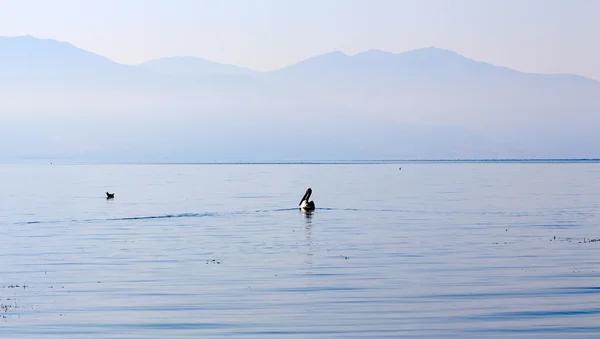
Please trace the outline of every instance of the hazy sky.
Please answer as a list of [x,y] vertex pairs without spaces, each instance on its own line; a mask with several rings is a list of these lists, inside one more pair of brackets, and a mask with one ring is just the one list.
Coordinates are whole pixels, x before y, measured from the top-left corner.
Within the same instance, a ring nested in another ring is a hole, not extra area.
[[396,52],[431,46],[454,50],[468,57],[529,72],[554,73],[575,73],[600,80],[600,0],[264,0],[0,0],[0,36],[28,35],[70,42],[81,48],[98,53],[118,62],[133,64],[156,58],[177,55],[190,55],[260,70],[276,69],[317,54],[338,50],[351,54],[370,49],[379,49]]

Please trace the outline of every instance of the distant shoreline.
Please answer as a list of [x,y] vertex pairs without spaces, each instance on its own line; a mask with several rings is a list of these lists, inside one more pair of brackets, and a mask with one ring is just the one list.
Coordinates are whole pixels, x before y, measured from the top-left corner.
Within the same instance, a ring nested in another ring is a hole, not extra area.
[[358,164],[404,164],[427,163],[600,163],[600,159],[482,159],[478,160],[462,159],[427,159],[423,160],[410,159],[406,160],[342,160],[304,161],[278,161],[236,162],[166,162],[162,163],[154,162],[139,164],[150,164],[157,165],[161,164],[184,165],[260,165],[300,165],[305,164],[309,165],[332,164]]
[[0,165],[22,165],[33,164],[76,165],[366,165],[389,164],[441,164],[464,163],[520,163],[524,164],[535,163],[544,163],[548,164],[555,163],[600,163],[600,158],[581,158],[573,159],[565,158],[563,159],[421,159],[375,160],[307,160],[303,161],[299,160],[281,161],[224,161],[220,162],[216,161],[198,162],[92,162],[48,161],[21,161],[0,163]]

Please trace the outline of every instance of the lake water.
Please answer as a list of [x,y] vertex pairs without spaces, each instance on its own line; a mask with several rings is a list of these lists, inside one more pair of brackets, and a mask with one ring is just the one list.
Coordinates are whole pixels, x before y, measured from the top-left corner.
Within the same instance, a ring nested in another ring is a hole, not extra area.
[[[209,338],[213,337],[284,338],[597,338],[600,334],[600,240],[600,191],[600,163],[406,163],[359,165],[0,165],[0,338]],[[307,187],[311,187],[317,210],[311,215],[305,215],[296,208]],[[105,200],[105,191],[115,192],[115,200]]]

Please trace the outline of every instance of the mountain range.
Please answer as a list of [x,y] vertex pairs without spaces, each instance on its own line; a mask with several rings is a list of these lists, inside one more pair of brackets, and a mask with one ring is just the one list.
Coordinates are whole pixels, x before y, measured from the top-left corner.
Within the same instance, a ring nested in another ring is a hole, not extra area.
[[163,58],[136,65],[123,65],[64,42],[25,36],[0,38],[0,142],[6,146],[0,153],[0,161],[19,161],[35,159],[52,159],[68,161],[147,162],[274,161],[376,159],[583,158],[600,158],[600,151],[594,146],[599,143],[600,81],[571,74],[540,74],[526,73],[473,60],[455,52],[432,47],[400,53],[372,50],[353,55],[337,51],[314,57],[278,70],[262,72],[188,56]]

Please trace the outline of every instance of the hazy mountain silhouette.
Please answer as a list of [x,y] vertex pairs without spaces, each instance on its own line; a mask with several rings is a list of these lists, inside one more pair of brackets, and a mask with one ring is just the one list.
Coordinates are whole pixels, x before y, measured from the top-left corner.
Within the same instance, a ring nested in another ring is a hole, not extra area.
[[134,80],[138,77],[156,77],[152,72],[141,72],[133,67],[119,64],[99,55],[79,49],[71,44],[47,39],[39,39],[29,36],[22,37],[0,37],[0,72],[4,75],[0,79],[0,83],[5,84],[25,83],[32,84],[50,81],[52,86],[55,82],[94,81],[101,81],[106,79],[117,80]]
[[545,75],[519,72],[511,69],[473,60],[460,55],[453,51],[430,47],[396,54],[378,50],[371,50],[350,56],[338,51],[314,57],[275,71],[271,72],[273,74],[306,78],[359,77],[372,77],[376,76],[375,80],[386,80],[400,83],[408,81],[421,80],[445,80],[449,81],[466,80],[484,80],[495,77],[494,81],[512,77],[548,78],[564,80],[565,79],[582,84],[599,85],[598,81],[575,75]]
[[600,82],[571,74],[532,74],[469,59],[454,52],[431,47],[400,53],[371,50],[351,56],[338,51],[314,57],[275,71],[259,72],[191,57],[169,57],[133,66],[120,64],[67,43],[30,37],[0,37],[0,114],[4,122],[0,125],[0,142],[8,146],[0,155],[0,160],[48,157],[87,161],[231,161],[347,159],[547,157],[600,157],[597,149],[600,105]]

